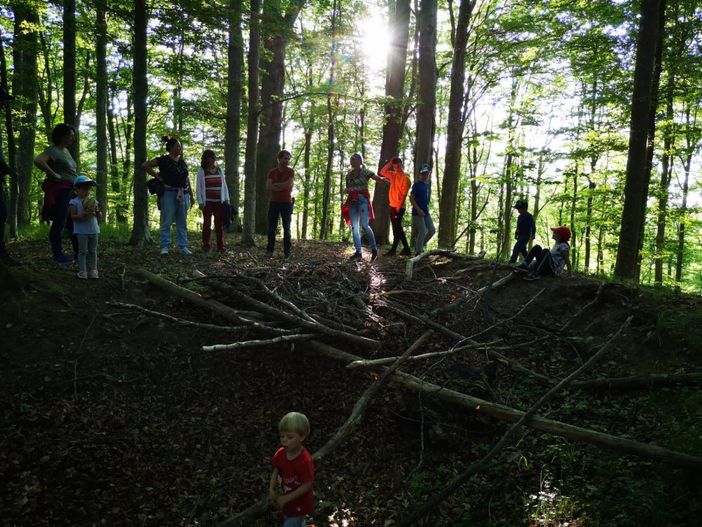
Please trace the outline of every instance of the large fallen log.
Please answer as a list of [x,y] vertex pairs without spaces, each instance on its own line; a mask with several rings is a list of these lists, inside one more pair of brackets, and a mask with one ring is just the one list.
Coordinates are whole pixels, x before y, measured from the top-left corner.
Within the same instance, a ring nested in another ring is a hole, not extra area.
[[[538,416],[534,416],[525,424],[532,429],[629,454],[635,455],[688,469],[702,469],[702,458],[668,449],[652,444],[643,443],[593,430],[583,428]],[[447,402],[470,410],[479,414],[487,415],[512,424],[522,418],[525,412],[458,392],[423,380],[409,374],[398,371],[391,377],[390,382],[412,391],[435,397]],[[298,349],[310,349],[315,352],[348,364],[362,358],[317,341],[309,341]]]
[[[636,455],[685,468],[698,470],[702,469],[702,458],[674,451],[652,444],[643,443],[575,426],[538,416],[534,416],[528,421],[527,426],[536,430],[578,441],[603,447],[628,454]],[[523,417],[524,412],[502,405],[471,396],[430,383],[404,372],[397,371],[390,377],[389,381],[410,390],[437,398],[480,414],[485,414],[506,422],[514,423]],[[310,349],[317,353],[340,361],[347,364],[363,358],[346,352],[324,343],[312,340],[297,349]],[[214,307],[197,294],[158,277],[160,283],[165,283],[168,291],[183,298],[193,299],[196,304],[216,312],[220,311],[222,307]],[[219,313],[227,318],[238,317],[235,310],[221,304],[226,309]]]

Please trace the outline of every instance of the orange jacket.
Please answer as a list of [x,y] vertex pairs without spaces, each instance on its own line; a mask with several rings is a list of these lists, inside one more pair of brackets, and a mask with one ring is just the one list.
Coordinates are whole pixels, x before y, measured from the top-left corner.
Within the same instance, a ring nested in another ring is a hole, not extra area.
[[411,186],[411,181],[408,175],[402,171],[396,172],[392,166],[392,160],[379,170],[380,175],[390,180],[389,197],[389,204],[391,208],[401,209],[405,208],[406,198]]

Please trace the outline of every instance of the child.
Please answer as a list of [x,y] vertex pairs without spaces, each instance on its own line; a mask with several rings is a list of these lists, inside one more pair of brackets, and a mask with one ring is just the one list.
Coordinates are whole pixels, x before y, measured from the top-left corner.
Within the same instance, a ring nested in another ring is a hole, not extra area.
[[527,254],[527,244],[535,237],[536,231],[535,221],[531,213],[528,212],[527,202],[522,199],[516,201],[514,207],[519,213],[515,235],[516,242],[513,249],[509,264],[516,264],[517,259],[519,254],[522,254],[526,260]]
[[200,168],[198,172],[196,182],[197,198],[199,207],[203,212],[203,218],[204,222],[202,231],[203,249],[206,252],[210,250],[211,220],[214,215],[214,221],[218,252],[224,252],[223,204],[229,202],[229,194],[224,175],[221,168],[216,165],[216,153],[211,150],[205,150],[202,155]]
[[527,255],[524,263],[518,267],[530,271],[529,275],[524,278],[527,280],[534,280],[538,279],[542,276],[559,276],[565,267],[570,274],[571,268],[569,257],[569,244],[567,243],[571,236],[570,230],[564,226],[561,226],[551,229],[553,233],[552,238],[556,243],[550,251],[543,249],[537,245],[533,246]]
[[273,470],[270,481],[269,490],[269,497],[284,514],[284,520],[283,527],[305,527],[305,516],[311,513],[313,509],[313,494],[314,466],[311,456],[303,446],[303,442],[309,434],[310,429],[309,422],[306,416],[297,412],[290,412],[283,417],[278,425],[282,447],[277,450],[272,459]]
[[80,175],[75,178],[74,185],[75,197],[69,201],[69,210],[70,216],[73,221],[73,233],[78,239],[78,259],[79,265],[78,278],[84,280],[89,278],[94,279],[99,278],[97,267],[97,246],[99,230],[98,220],[100,213],[97,201],[89,196],[91,188],[97,184],[88,177]]
[[419,174],[419,179],[413,183],[410,195],[410,201],[412,205],[412,219],[416,234],[415,241],[415,255],[421,254],[424,250],[425,246],[433,236],[436,231],[433,221],[429,212],[430,190],[430,183],[428,182],[430,173],[430,169],[429,165],[425,163],[421,167]]

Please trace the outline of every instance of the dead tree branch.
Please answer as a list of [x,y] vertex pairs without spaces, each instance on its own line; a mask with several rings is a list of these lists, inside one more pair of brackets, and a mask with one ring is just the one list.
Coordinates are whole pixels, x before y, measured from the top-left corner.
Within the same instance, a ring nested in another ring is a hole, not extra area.
[[202,346],[202,351],[218,351],[231,350],[272,345],[288,342],[291,342],[309,340],[319,336],[316,334],[293,334],[289,335],[284,335],[270,339],[260,340],[254,340],[244,341],[228,344],[218,344],[206,346]]

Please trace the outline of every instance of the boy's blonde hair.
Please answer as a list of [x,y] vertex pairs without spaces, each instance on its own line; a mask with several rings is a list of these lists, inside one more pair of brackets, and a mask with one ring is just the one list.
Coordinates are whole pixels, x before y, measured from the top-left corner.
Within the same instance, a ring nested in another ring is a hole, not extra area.
[[305,415],[298,412],[288,412],[280,421],[278,426],[279,432],[294,432],[306,437],[309,435],[310,429],[309,421]]

